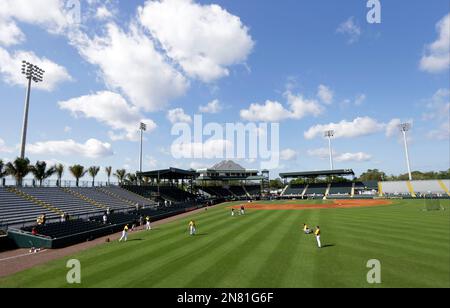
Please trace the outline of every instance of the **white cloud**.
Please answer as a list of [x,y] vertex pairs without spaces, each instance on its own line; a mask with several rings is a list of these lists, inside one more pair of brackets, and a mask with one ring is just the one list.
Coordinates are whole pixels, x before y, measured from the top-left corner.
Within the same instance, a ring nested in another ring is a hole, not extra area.
[[318,90],[317,96],[322,102],[326,104],[330,104],[333,102],[334,94],[332,90],[328,87],[324,85],[319,85]]
[[191,162],[189,166],[192,169],[197,170],[201,169],[205,169],[209,167],[211,167],[207,164],[202,162],[197,162],[193,161],[195,162]]
[[392,119],[386,126],[386,135],[387,137],[391,137],[395,135],[399,134],[400,130],[399,126],[403,122],[399,119]]
[[317,125],[312,127],[303,134],[306,139],[313,139],[319,136],[323,136],[324,132],[330,130],[335,130],[335,138],[351,138],[373,134],[383,130],[387,125],[383,123],[380,123],[374,119],[367,117],[359,117],[350,122],[344,120],[338,123],[332,123],[324,125]]
[[191,116],[187,115],[182,108],[178,108],[170,110],[169,110],[167,114],[167,118],[172,124],[181,123],[190,123],[193,121],[192,120]]
[[38,142],[33,144],[27,144],[27,151],[32,154],[39,155],[49,155],[72,156],[80,156],[88,158],[99,158],[111,156],[113,155],[111,144],[107,143],[103,143],[100,141],[95,139],[91,139],[87,140],[84,144],[77,143],[73,140],[69,139],[70,140]]
[[337,155],[334,159],[338,162],[361,162],[370,161],[372,158],[373,157],[369,154],[362,152],[358,152],[356,153],[345,153]]
[[103,91],[95,94],[83,96],[58,103],[61,109],[70,111],[74,117],[82,117],[94,119],[109,126],[114,132],[108,133],[113,140],[120,140],[124,139],[134,141],[138,140],[138,133],[139,123],[143,122],[147,124],[147,131],[151,132],[156,128],[156,124],[152,120],[143,118],[137,107],[130,106],[122,96],[114,92]]
[[363,104],[367,98],[368,97],[364,94],[359,94],[355,99],[354,104],[357,106],[359,106]]
[[0,138],[0,153],[12,153],[13,151],[13,149],[9,147],[7,147],[5,142],[4,140]]
[[11,55],[7,50],[0,48],[0,73],[4,81],[9,84],[12,85],[26,86],[26,81],[25,77],[21,72],[22,61],[24,60],[32,63],[38,66],[45,71],[44,76],[44,81],[33,85],[33,88],[48,91],[52,91],[61,83],[74,80],[72,78],[64,67],[57,64],[46,58],[40,58],[32,52],[22,51],[18,51]]
[[421,59],[420,65],[421,70],[431,73],[448,72],[450,64],[450,12],[436,24],[436,29],[439,34],[439,36],[436,41],[428,45],[427,45],[425,53]]
[[105,6],[101,6],[97,8],[96,12],[95,17],[100,20],[105,20],[110,18],[114,16],[114,14]]
[[339,33],[343,34],[348,36],[348,43],[350,44],[354,43],[358,41],[360,37],[362,32],[360,27],[354,22],[354,17],[351,17],[344,22],[340,24],[336,31]]
[[65,7],[67,1],[59,0],[35,0],[31,1],[27,0],[2,0],[0,3],[0,24],[4,24],[8,23],[12,28],[17,28],[16,21],[41,26],[51,33],[60,33],[67,28],[67,26],[71,25],[73,21],[70,14],[67,14]]
[[157,159],[152,156],[145,156],[145,158],[144,165],[149,168],[156,168],[158,164],[158,163]]
[[286,161],[291,161],[296,159],[298,154],[295,150],[291,149],[285,149],[280,152],[280,156],[281,160]]
[[448,122],[443,122],[438,129],[430,131],[427,135],[428,138],[431,139],[447,141],[447,143],[450,139],[450,123]]
[[450,110],[450,90],[442,88],[437,90],[431,99],[425,101],[425,106],[427,111],[422,115],[423,120],[433,120],[437,119],[440,120],[444,119],[448,119]]
[[[333,150],[333,160],[337,162],[362,162],[369,161],[373,158],[372,157],[371,155],[363,152],[351,153],[337,153]],[[329,149],[327,148],[320,148],[318,149],[308,150],[308,155],[312,157],[316,157],[320,159],[329,159]]]
[[175,158],[182,158],[191,159],[195,158],[212,159],[218,158],[222,159],[225,158],[225,154],[233,149],[233,145],[230,140],[215,139],[211,139],[203,143],[176,143],[172,144],[171,149],[172,156]]
[[323,112],[323,107],[315,100],[310,100],[306,99],[301,95],[294,95],[290,92],[286,92],[285,95],[288,101],[289,109],[286,109],[281,103],[267,100],[264,105],[258,104],[251,104],[249,109],[241,110],[240,115],[242,119],[250,121],[277,122],[288,119],[301,119],[308,115],[317,116]]
[[149,112],[163,110],[171,99],[184,95],[190,84],[185,77],[173,68],[167,61],[164,56],[156,50],[153,40],[147,36],[137,26],[132,24],[126,32],[113,23],[109,23],[106,27],[106,35],[92,38],[80,33],[71,37],[71,43],[77,47],[81,56],[89,62],[99,67],[101,77],[109,88],[122,91],[129,99],[132,104]]
[[65,126],[64,128],[64,132],[66,133],[70,133],[72,130],[73,129],[69,126]]
[[435,93],[431,99],[425,101],[426,112],[422,115],[422,119],[430,123],[435,123],[439,127],[430,131],[426,136],[431,139],[444,140],[449,140],[450,138],[449,129],[450,131],[450,90],[442,88]]
[[160,1],[147,1],[143,7],[139,7],[139,19],[142,25],[146,27],[159,42],[169,57],[179,63],[185,72],[191,77],[199,79],[205,82],[211,82],[229,75],[228,66],[244,62],[252,50],[254,43],[248,33],[248,29],[237,16],[232,15],[218,5],[200,5],[191,0],[162,0]]
[[205,106],[200,106],[199,108],[199,112],[203,113],[207,113],[216,114],[221,112],[223,108],[223,107],[218,99],[212,101]]
[[15,45],[21,43],[25,40],[25,36],[19,27],[13,22],[0,19],[0,45],[11,46],[11,45]]

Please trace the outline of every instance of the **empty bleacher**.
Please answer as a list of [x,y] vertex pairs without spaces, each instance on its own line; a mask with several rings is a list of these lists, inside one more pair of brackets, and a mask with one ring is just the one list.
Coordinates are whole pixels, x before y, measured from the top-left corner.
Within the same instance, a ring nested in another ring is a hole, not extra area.
[[447,196],[449,196],[450,182],[450,180],[430,180],[426,181],[412,181],[411,184],[415,193],[417,194],[424,195]]
[[18,188],[23,192],[36,198],[47,203],[72,216],[77,216],[89,214],[94,214],[102,211],[100,208],[95,206],[84,200],[80,199],[58,187],[54,187],[32,188],[26,187],[28,188]]
[[96,206],[104,211],[105,209],[109,208],[112,210],[122,210],[132,208],[132,205],[117,198],[111,196],[101,191],[97,188],[71,188],[66,190],[69,192],[75,193],[75,196],[79,196],[81,198],[85,197],[85,200]]
[[25,199],[21,197],[15,193],[7,190],[8,189],[0,186],[0,220],[3,224],[8,225],[21,224],[27,222],[35,222],[37,217],[40,215],[45,214],[48,219],[59,218],[59,214],[41,206],[37,204],[32,201]]
[[392,181],[388,182],[380,182],[381,191],[379,192],[386,196],[408,197],[410,197],[413,192],[409,186],[408,188],[408,181]]
[[283,196],[290,197],[290,196],[295,197],[302,196],[303,193],[307,185],[305,184],[290,184],[283,194]]
[[100,190],[112,196],[116,196],[118,198],[123,200],[127,200],[133,204],[138,204],[141,206],[147,207],[148,206],[152,206],[156,205],[156,203],[150,199],[137,194],[125,189],[121,188],[117,186],[107,186],[109,187],[104,187],[100,188]]
[[261,195],[261,186],[259,185],[245,185],[245,189],[248,193],[251,196],[256,197]]
[[229,189],[230,192],[237,197],[242,198],[248,197],[246,192],[242,186],[230,186]]
[[146,198],[154,198],[155,195],[159,194],[159,196],[166,200],[174,202],[186,202],[190,201],[195,200],[196,196],[188,192],[178,188],[174,186],[160,186],[159,188],[156,186],[134,186],[129,185],[122,187],[132,192],[142,196]]
[[351,196],[352,192],[353,184],[352,182],[347,182],[349,183],[332,183],[328,194],[331,196],[340,195]]
[[320,183],[321,184],[309,184],[305,194],[307,196],[324,196],[328,187],[328,184],[324,184]]

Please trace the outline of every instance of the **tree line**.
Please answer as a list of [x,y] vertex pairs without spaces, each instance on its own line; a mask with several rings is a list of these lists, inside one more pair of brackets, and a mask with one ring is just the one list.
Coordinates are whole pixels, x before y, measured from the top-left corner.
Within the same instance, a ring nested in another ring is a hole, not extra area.
[[[37,161],[33,166],[28,159],[17,158],[12,162],[5,163],[0,159],[0,180],[8,176],[14,177],[17,186],[22,186],[23,180],[27,175],[32,174],[40,187],[45,180],[55,175],[57,176],[57,182],[59,187],[61,184],[62,177],[65,171],[65,166],[61,164],[57,164],[49,167],[45,161]],[[78,164],[68,167],[68,169],[71,175],[75,178],[77,188],[79,185],[79,180],[88,174],[92,179],[92,187],[95,183],[95,179],[101,170],[101,168],[97,166],[92,166],[88,168]],[[107,182],[110,186],[110,180],[112,176],[116,177],[120,185],[127,184],[136,185],[138,181],[137,174],[129,173],[124,169],[119,169],[114,172],[112,167],[109,166],[104,168],[108,180]]]

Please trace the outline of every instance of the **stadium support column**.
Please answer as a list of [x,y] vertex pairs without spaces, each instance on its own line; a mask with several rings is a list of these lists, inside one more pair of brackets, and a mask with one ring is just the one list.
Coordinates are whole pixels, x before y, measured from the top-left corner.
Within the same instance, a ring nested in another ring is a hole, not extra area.
[[333,154],[332,150],[331,139],[334,135],[336,133],[332,130],[330,130],[325,132],[325,137],[328,138],[329,146],[330,165],[331,170],[334,170]]
[[37,83],[43,81],[43,75],[45,71],[34,65],[26,61],[22,61],[22,73],[28,81],[25,104],[23,123],[22,132],[21,145],[21,149],[20,158],[25,159],[25,153],[27,133],[28,121],[29,108],[31,89],[32,81]]
[[405,151],[407,167],[408,170],[409,180],[412,181],[412,175],[410,165],[410,161],[408,148],[407,137],[407,133],[411,128],[411,124],[409,123],[404,123],[400,125],[400,129],[401,129],[403,135]]

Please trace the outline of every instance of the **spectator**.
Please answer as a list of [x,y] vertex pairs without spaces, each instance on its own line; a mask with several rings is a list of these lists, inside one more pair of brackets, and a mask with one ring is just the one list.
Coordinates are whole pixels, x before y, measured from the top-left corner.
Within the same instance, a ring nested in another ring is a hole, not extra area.
[[107,224],[107,222],[108,218],[106,214],[104,214],[103,217],[103,223],[106,224]]
[[36,228],[33,227],[32,230],[31,234],[34,236],[38,235]]
[[106,214],[109,215],[110,215],[110,208],[108,206]]
[[66,214],[64,213],[62,214],[61,215],[61,223],[65,222],[66,220]]

